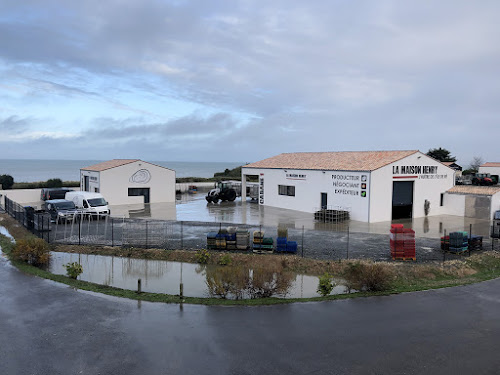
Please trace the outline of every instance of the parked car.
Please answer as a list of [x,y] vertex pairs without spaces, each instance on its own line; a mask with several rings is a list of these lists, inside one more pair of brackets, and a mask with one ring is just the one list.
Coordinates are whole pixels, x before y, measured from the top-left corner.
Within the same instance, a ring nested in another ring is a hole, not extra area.
[[42,188],[41,191],[41,200],[44,201],[54,199],[65,199],[65,194],[70,191],[74,191],[72,189],[68,188]]
[[53,221],[58,223],[72,221],[77,213],[77,209],[74,203],[70,201],[63,199],[53,199],[51,200],[45,200],[44,207],[46,212],[50,213],[52,223]]
[[71,201],[75,204],[76,208],[80,210],[85,214],[91,215],[93,217],[101,218],[110,215],[110,210],[108,207],[108,203],[100,193],[96,193],[81,191],[72,191],[65,194],[65,199]]

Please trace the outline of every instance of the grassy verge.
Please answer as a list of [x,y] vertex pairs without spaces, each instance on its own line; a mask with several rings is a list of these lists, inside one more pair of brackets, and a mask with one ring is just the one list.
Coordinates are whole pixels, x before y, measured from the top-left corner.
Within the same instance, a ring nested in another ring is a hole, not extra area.
[[[366,296],[385,295],[469,284],[500,277],[500,252],[487,251],[459,260],[448,261],[444,263],[415,264],[394,262],[380,262],[376,263],[390,279],[389,288],[382,292],[362,292],[321,297],[297,299],[288,298],[272,298],[237,300],[229,300],[217,298],[203,298],[185,297],[182,301],[186,303],[212,305],[264,305],[314,301],[325,301]],[[332,275],[342,277],[349,268],[357,264],[369,265],[373,262],[349,260],[340,262],[334,261],[322,261],[291,256],[273,255],[261,255],[220,252],[212,252],[208,263],[217,264],[223,255],[231,257],[231,263],[251,267],[270,267],[278,272],[293,272],[314,275],[320,275],[326,272]],[[180,296],[144,292],[139,294],[133,291],[72,279],[62,275],[56,275],[11,258],[12,263],[23,272],[66,284],[72,287],[119,297],[152,302],[180,303]],[[129,248],[58,245],[52,247],[52,251],[58,251],[102,255],[110,255],[146,259],[156,259],[196,263],[196,253],[192,251],[170,251],[159,249],[137,249]],[[6,215],[0,215],[0,224],[6,227],[16,240],[28,238],[31,234],[15,221]],[[0,245],[9,256],[13,247],[9,239],[0,235]]]

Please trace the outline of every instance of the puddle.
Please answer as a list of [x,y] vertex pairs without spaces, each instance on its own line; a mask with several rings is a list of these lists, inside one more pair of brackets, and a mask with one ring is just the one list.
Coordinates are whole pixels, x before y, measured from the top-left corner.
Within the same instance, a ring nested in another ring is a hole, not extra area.
[[[157,260],[148,260],[96,255],[53,252],[49,268],[52,273],[66,275],[66,270],[63,265],[69,262],[80,262],[83,268],[83,272],[78,279],[99,284],[137,291],[137,280],[141,279],[142,292],[162,293],[174,295],[179,294],[179,287],[182,280],[185,295],[191,297],[219,297],[224,295],[228,298],[246,298],[266,296],[293,298],[302,298],[317,297],[318,277],[312,276],[288,273],[282,273],[278,274],[264,269],[253,269],[229,266],[208,266],[196,264]],[[341,294],[346,293],[346,289],[342,284],[334,288],[331,294]]]
[[0,227],[0,234],[5,236],[11,239],[11,241],[15,243],[15,239],[14,238],[8,231],[5,227],[1,226]]

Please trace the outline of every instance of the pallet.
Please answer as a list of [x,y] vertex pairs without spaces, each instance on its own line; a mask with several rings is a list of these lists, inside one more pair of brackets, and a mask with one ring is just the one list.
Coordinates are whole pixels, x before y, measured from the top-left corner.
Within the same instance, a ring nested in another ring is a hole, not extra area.
[[416,257],[392,257],[392,260],[399,261],[416,261]]

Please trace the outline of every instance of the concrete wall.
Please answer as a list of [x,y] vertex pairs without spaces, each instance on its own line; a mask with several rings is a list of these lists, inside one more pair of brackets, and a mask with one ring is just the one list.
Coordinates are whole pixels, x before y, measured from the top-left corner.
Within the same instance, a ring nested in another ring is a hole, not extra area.
[[461,194],[453,194],[445,193],[443,202],[445,209],[448,215],[465,216],[465,195]]
[[40,199],[41,193],[41,189],[15,189],[11,190],[0,190],[0,196],[1,194],[0,203],[5,207],[5,202],[4,198],[7,197],[12,200],[21,205],[25,206],[29,205],[34,207],[41,208],[42,201]]
[[176,183],[176,188],[175,186],[176,191],[181,191],[179,192],[184,193],[188,191],[189,187],[189,186],[193,185],[195,186],[201,191],[205,192],[210,190],[214,188],[214,186],[215,182],[190,182],[188,183]]
[[[268,206],[313,213],[321,208],[321,193],[327,193],[327,209],[345,208],[351,212],[351,219],[361,221],[368,221],[369,191],[365,190],[366,194],[361,194],[362,179],[366,179],[369,187],[369,172],[332,171],[277,169],[265,169],[243,168],[242,175],[259,175],[261,182],[263,179],[263,195],[259,194],[259,203]],[[295,186],[295,196],[280,195],[278,185]]]
[[[130,204],[144,203],[143,197],[128,196],[128,188],[150,188],[150,203],[171,202],[175,202],[175,171],[161,167],[142,161],[138,161],[99,172],[97,181],[95,185],[91,184],[91,192],[97,187],[99,191],[111,205]],[[88,171],[81,171],[82,178]]]
[[[372,172],[371,187],[370,212],[370,222],[388,221],[392,220],[392,205],[393,181],[414,181],[413,212],[413,218],[425,217],[424,206],[425,199],[430,202],[430,207],[429,216],[444,214],[448,214],[446,207],[440,207],[441,194],[454,186],[454,170],[419,152],[414,154]],[[423,167],[416,173],[406,173],[405,169],[409,166]],[[426,167],[431,167],[431,169],[426,169]]]

